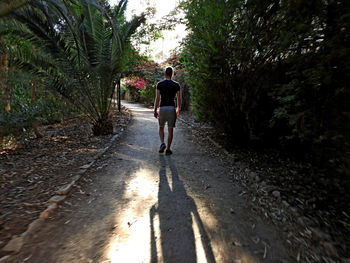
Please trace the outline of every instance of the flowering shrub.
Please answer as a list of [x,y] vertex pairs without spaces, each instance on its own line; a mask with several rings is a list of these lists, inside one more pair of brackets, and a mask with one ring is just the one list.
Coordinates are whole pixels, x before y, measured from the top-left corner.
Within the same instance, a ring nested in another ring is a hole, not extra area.
[[129,92],[133,100],[151,104],[154,102],[156,83],[162,79],[163,74],[163,70],[158,63],[149,61],[143,60],[139,65],[135,67],[133,73],[129,76],[125,82],[125,87]]
[[146,85],[146,80],[145,80],[142,78],[131,78],[127,80],[126,79],[125,85],[130,88],[135,88],[140,90],[144,90]]
[[183,65],[181,62],[181,57],[176,54],[172,54],[167,60],[160,64],[151,61],[143,60],[135,67],[132,72],[124,83],[124,88],[128,90],[132,100],[139,101],[150,104],[154,102],[156,86],[157,82],[161,81],[164,77],[164,69],[168,66],[172,66],[174,69],[174,80],[180,83],[180,85],[182,88],[182,97],[183,101],[182,106],[183,109],[188,109],[189,101],[189,94],[187,86],[185,84],[185,75],[186,73]]

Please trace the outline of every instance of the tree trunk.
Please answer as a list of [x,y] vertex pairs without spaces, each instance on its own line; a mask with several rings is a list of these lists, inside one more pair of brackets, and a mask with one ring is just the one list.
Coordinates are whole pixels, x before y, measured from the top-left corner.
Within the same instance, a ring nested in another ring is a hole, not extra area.
[[[36,99],[37,82],[36,77],[37,76],[33,75],[32,80],[31,98],[31,103],[34,103]],[[38,138],[42,138],[43,136],[40,132],[38,128],[40,124],[40,121],[36,119],[35,118],[32,122],[32,126],[34,133],[37,139]],[[33,55],[35,53],[35,49],[33,45],[32,46],[32,51]]]
[[10,101],[11,95],[11,91],[8,86],[7,83],[8,67],[8,63],[9,55],[7,52],[5,39],[2,37],[0,40],[0,44],[2,47],[3,51],[0,55],[0,92],[3,94],[4,110],[6,112],[10,111],[11,107]]
[[97,136],[113,134],[113,123],[111,119],[100,119],[94,123],[93,124],[92,130],[94,135]]
[[37,85],[36,76],[34,75],[32,79],[32,83],[31,98],[31,102],[33,103],[35,101],[36,97],[36,93]]
[[[32,122],[32,127],[35,134],[36,138],[42,138],[43,136],[40,132],[38,128],[40,124],[39,120],[35,119]],[[37,85],[36,80],[36,76],[34,75],[32,79],[32,90],[31,99],[31,103],[33,103],[35,102],[36,94],[36,89]]]
[[121,111],[121,86],[120,79],[119,77],[117,85],[118,101],[118,109],[120,113]]

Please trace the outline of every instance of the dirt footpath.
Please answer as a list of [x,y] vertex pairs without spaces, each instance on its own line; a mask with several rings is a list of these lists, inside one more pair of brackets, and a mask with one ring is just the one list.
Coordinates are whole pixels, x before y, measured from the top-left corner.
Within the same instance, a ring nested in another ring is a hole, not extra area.
[[158,155],[159,140],[157,130],[157,122],[151,110],[136,104],[127,104],[133,113],[133,120],[125,133],[110,149],[102,159],[88,173],[65,202],[43,226],[31,240],[11,262],[55,263],[122,262],[164,262],[168,263],[217,262],[296,262],[289,255],[283,232],[252,212],[249,204],[240,194],[242,189],[233,184],[229,168],[225,167],[221,159],[210,156],[211,149],[198,145],[186,126],[178,123],[175,131],[172,156]]

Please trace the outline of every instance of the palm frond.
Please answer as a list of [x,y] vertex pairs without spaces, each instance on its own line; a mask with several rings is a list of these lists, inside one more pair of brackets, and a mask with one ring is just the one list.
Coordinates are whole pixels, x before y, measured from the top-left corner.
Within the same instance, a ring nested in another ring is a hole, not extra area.
[[8,15],[14,11],[30,3],[30,0],[2,0],[2,2],[0,6],[0,17],[4,17],[4,16]]
[[128,3],[128,0],[123,0],[119,1],[118,5],[116,5],[116,6],[113,11],[114,11],[115,18],[116,17],[120,17],[124,15],[126,11]]
[[129,23],[125,19],[125,12],[127,5],[127,0],[121,0],[113,10],[104,0],[34,0],[32,4],[11,13],[11,21],[5,22],[6,26],[0,25],[0,36],[9,32],[18,32],[20,36],[31,41],[38,51],[33,54],[18,50],[13,53],[13,60],[16,65],[42,77],[48,87],[59,93],[83,112],[94,122],[108,118],[111,105],[110,99],[113,95],[117,81],[120,77],[123,61],[124,48],[130,37],[144,20],[144,16],[135,17]]

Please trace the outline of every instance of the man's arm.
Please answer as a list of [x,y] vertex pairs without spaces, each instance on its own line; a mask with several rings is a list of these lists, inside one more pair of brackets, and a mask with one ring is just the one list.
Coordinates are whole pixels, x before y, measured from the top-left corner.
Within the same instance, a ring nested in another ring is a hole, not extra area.
[[181,94],[180,90],[178,90],[176,95],[177,97],[177,104],[176,113],[178,117],[180,115],[181,103]]
[[154,117],[157,118],[158,118],[159,114],[158,116],[158,112],[157,110],[159,105],[160,99],[160,90],[158,89],[156,89],[156,96],[154,106]]

